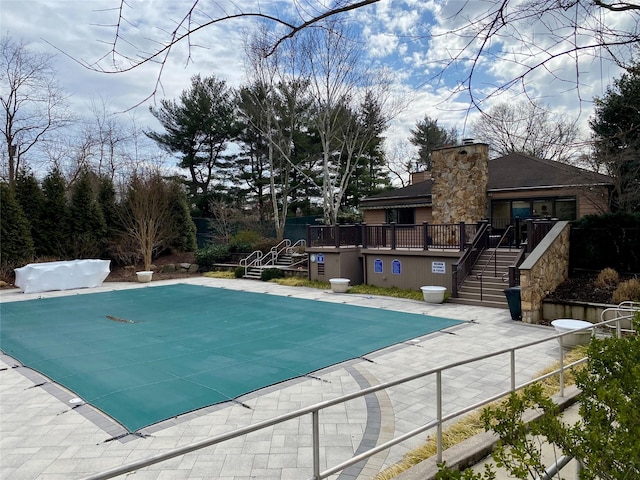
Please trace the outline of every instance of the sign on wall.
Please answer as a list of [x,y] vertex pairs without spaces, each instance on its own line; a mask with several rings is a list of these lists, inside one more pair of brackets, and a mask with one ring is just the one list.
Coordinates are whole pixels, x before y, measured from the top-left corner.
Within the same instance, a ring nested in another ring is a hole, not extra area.
[[445,262],[437,261],[433,261],[432,264],[432,273],[442,274],[446,274],[446,264]]
[[317,257],[317,263],[322,264],[324,264],[325,263],[324,254],[318,254]]

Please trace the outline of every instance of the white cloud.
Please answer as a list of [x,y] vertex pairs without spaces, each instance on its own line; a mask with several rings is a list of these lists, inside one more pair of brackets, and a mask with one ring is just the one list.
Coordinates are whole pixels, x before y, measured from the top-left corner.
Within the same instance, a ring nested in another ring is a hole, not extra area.
[[[473,31],[469,27],[470,21],[480,19],[496,6],[493,1],[383,0],[375,4],[350,13],[347,18],[362,28],[368,50],[377,64],[386,65],[395,71],[396,90],[410,99],[408,109],[396,119],[387,136],[391,141],[406,139],[410,128],[427,114],[447,126],[456,126],[461,134],[470,114],[468,97],[455,91],[468,75],[473,61],[464,57],[442,72],[442,68],[468,46]],[[50,53],[56,52],[49,43],[71,57],[91,63],[108,53],[115,34],[119,0],[27,0],[1,0],[0,7],[3,33],[29,41],[34,49]],[[244,77],[244,38],[254,21],[250,19],[239,19],[208,26],[191,37],[191,49],[186,41],[175,46],[162,72],[162,90],[156,98],[176,98],[189,84],[193,74],[215,75],[234,86],[241,85]],[[566,58],[549,63],[556,77],[541,69],[527,76],[526,85],[529,94],[556,109],[577,118],[585,125],[591,110],[591,99],[602,92],[620,72],[614,65],[596,57],[583,57],[577,66]],[[61,85],[70,93],[73,107],[80,113],[86,111],[92,98],[107,98],[116,111],[131,108],[152,92],[157,78],[159,65],[151,63],[127,73],[107,74],[92,72],[58,52],[56,59]],[[552,43],[547,31],[555,25],[531,22],[517,25],[510,36],[495,37],[489,47],[497,56],[480,59],[474,79],[475,94],[486,95],[524,69],[529,46],[545,47],[552,52],[561,47]],[[183,16],[189,3],[170,0],[129,0],[125,11],[118,51],[131,57],[150,51],[165,40]],[[306,19],[323,5],[318,1],[262,0],[254,2],[231,3],[201,2],[194,19],[201,24],[223,13],[237,13],[239,8],[256,11],[285,13]],[[137,109],[139,122],[157,129],[157,122],[147,112],[148,102]],[[608,24],[632,27],[633,17],[605,14]],[[515,98],[518,88],[486,101],[486,106]],[[104,68],[113,67],[108,55],[99,63]],[[579,73],[578,89],[575,82],[575,71]],[[117,65],[127,66],[121,58]],[[510,52],[511,56],[504,58],[503,52]],[[513,36],[518,35],[526,41],[522,42]],[[472,42],[471,53],[478,44]]]

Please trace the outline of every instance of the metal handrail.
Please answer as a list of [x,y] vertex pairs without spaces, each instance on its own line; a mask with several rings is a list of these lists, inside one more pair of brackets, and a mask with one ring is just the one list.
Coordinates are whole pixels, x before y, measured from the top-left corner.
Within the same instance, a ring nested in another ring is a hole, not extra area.
[[249,268],[254,267],[261,267],[262,265],[263,252],[259,250],[256,250],[246,257],[240,260],[239,265],[244,266],[245,272],[245,276],[248,272]]
[[473,264],[486,249],[486,244],[489,227],[488,222],[484,222],[478,229],[470,247],[467,249],[456,263],[452,265],[452,279],[453,297],[457,297],[459,287],[468,275]]
[[294,253],[295,249],[299,247],[303,247],[306,248],[306,240],[304,239],[299,239],[294,243],[288,247],[287,248],[285,253],[290,254]]
[[262,266],[266,266],[275,265],[278,259],[282,252],[286,252],[291,245],[290,239],[284,239],[279,243],[275,246],[270,249],[270,250],[265,256],[262,263]]
[[[361,461],[432,428],[436,427],[437,462],[441,464],[443,451],[442,428],[444,423],[502,398],[546,378],[559,374],[560,378],[560,396],[564,396],[564,371],[587,361],[587,356],[565,366],[563,360],[563,338],[574,333],[589,330],[594,334],[597,327],[621,321],[627,317],[620,317],[555,335],[547,338],[504,349],[434,368],[405,377],[390,381],[336,398],[318,403],[266,420],[178,448],[86,477],[82,480],[105,480],[229,440],[306,415],[312,414],[312,427],[313,475],[309,480],[318,480],[323,479]],[[420,426],[324,471],[320,471],[319,418],[320,411],[333,406],[425,377],[435,374],[436,380],[436,392],[437,418]],[[510,388],[502,392],[446,415],[442,413],[443,373],[451,369],[509,353],[510,361]],[[516,352],[520,350],[554,340],[559,342],[559,356],[560,368],[516,386]]]
[[[483,299],[483,279],[484,273],[487,268],[493,259],[494,265],[494,277],[497,277],[497,256],[498,248],[506,237],[509,232],[513,229],[513,225],[509,225],[505,231],[495,247],[494,246],[493,252],[485,264],[480,273],[476,274],[476,279],[480,280],[480,301],[484,300]],[[505,277],[508,275],[504,275],[501,281],[505,281]]]

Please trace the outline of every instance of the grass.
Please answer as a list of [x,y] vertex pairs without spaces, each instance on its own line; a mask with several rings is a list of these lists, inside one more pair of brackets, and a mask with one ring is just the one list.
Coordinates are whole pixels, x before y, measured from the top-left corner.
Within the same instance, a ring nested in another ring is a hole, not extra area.
[[[348,294],[370,295],[383,296],[416,300],[423,301],[423,295],[421,291],[400,289],[396,287],[382,287],[362,284],[349,287]],[[269,281],[285,286],[304,287],[322,289],[331,289],[330,283],[326,282],[297,277],[286,277],[284,278],[277,278]],[[230,271],[213,271],[202,274],[210,278],[216,278],[231,279],[235,278],[234,272]]]
[[208,272],[204,272],[203,276],[211,278],[231,279],[235,279],[235,275],[233,271],[212,271]]
[[[449,448],[465,440],[485,431],[481,418],[483,410],[478,410],[470,413],[454,424],[443,431],[443,449]],[[419,463],[431,457],[437,453],[436,438],[429,437],[426,443],[406,453],[401,461],[375,475],[374,480],[390,480]],[[541,381],[545,394],[551,396],[559,392],[559,375],[555,375]],[[568,352],[564,358],[565,366],[586,356],[587,346],[579,346]],[[584,367],[584,363],[564,372],[564,379],[565,385],[575,384],[575,373]],[[542,376],[559,368],[559,361],[539,373],[535,377]],[[492,405],[500,405],[499,401]]]
[[[423,295],[421,291],[407,290],[400,289],[396,287],[387,288],[361,284],[350,287],[347,293],[350,294],[371,295],[410,299],[417,300],[423,300]],[[331,289],[330,282],[315,281],[311,281],[307,279],[294,277],[288,277],[281,279],[274,279],[272,281],[282,285],[291,286],[297,286],[322,289]]]

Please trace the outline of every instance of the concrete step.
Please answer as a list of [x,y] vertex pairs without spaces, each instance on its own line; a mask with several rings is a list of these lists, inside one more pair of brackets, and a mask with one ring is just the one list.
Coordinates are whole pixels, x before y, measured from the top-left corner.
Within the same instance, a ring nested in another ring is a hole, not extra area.
[[493,308],[508,309],[508,305],[505,300],[505,302],[490,301],[487,300],[483,301],[467,298],[457,297],[459,298],[449,298],[448,302],[456,304],[475,306],[491,307]]

